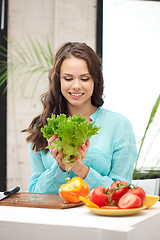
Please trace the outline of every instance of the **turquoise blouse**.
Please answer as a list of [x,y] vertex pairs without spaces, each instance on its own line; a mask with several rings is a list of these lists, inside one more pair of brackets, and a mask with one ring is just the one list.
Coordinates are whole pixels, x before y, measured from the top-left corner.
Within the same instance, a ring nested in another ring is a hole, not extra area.
[[[135,138],[133,131],[132,126],[129,120],[121,114],[110,111],[99,107],[90,117],[97,126],[101,126],[101,128],[98,135],[92,136],[90,140],[90,146],[88,150],[86,158],[82,161],[90,168],[88,174],[84,180],[88,183],[91,189],[97,186],[103,186],[108,187],[114,181],[119,179],[126,182],[131,183],[134,166],[134,164],[137,158],[137,152]],[[56,161],[53,157],[49,151],[47,154],[43,151],[36,152],[31,150],[31,144],[30,142],[29,153],[31,164],[31,175],[29,185],[29,191],[37,193],[58,193],[60,185],[66,182],[65,179],[69,177],[71,178],[77,175],[73,171],[65,172],[62,171]]]

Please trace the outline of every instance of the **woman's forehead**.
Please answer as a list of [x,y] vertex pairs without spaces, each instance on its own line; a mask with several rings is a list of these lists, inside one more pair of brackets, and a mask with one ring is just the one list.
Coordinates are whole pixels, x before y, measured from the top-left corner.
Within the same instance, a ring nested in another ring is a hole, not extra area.
[[87,63],[84,59],[72,57],[68,58],[67,58],[62,62],[60,72],[63,73],[61,72],[65,73],[69,73],[70,71],[70,73],[79,72],[80,76],[82,74],[88,74],[89,72]]

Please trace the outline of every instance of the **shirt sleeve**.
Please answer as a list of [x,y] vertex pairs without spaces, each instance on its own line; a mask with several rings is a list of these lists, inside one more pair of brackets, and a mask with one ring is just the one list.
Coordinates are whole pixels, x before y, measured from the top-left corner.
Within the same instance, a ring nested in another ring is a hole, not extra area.
[[42,193],[54,193],[58,194],[58,192],[60,185],[64,183],[67,176],[67,173],[62,171],[59,167],[56,161],[53,161],[53,163],[49,169],[46,169],[43,163],[42,158],[41,152],[35,152],[35,151],[31,149],[31,142],[29,145],[29,153],[31,165],[31,175],[29,183],[29,192]]
[[90,185],[91,189],[97,186],[102,186],[109,187],[113,181],[120,180],[125,181],[129,183],[131,183],[134,166],[134,164],[137,158],[137,151],[135,137],[133,131],[132,126],[130,122],[127,118],[124,118],[121,122],[114,141],[113,148],[111,164],[111,167],[109,172],[107,176],[103,176],[100,174],[94,169],[90,167],[89,172],[85,179],[84,180]]

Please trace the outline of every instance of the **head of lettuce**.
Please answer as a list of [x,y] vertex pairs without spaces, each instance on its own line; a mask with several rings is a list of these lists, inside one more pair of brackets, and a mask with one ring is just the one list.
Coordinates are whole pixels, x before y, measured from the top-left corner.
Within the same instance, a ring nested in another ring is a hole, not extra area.
[[79,114],[72,116],[67,117],[65,114],[56,115],[52,114],[51,118],[47,118],[47,120],[48,124],[43,127],[45,128],[41,128],[43,135],[47,140],[53,136],[55,134],[59,135],[58,136],[59,140],[58,142],[54,141],[52,145],[47,147],[51,147],[58,148],[58,149],[59,154],[62,150],[63,151],[63,155],[62,160],[65,165],[66,169],[66,171],[69,171],[76,163],[75,157],[76,157],[81,160],[81,155],[79,152],[78,147],[84,145],[87,139],[88,139],[92,136],[98,133],[98,130],[101,129],[92,123],[88,123],[85,117],[83,117]]

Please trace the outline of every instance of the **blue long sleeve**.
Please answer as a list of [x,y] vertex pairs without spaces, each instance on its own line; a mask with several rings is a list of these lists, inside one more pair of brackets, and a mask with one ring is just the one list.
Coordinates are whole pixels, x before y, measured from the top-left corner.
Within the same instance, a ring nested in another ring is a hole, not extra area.
[[[98,169],[93,166],[93,168],[90,167],[90,170],[85,180],[90,186],[92,188],[96,186],[104,186],[109,187],[112,182],[116,180],[121,180],[126,182],[131,183],[134,166],[134,164],[137,158],[137,153],[135,137],[130,122],[124,116],[109,112],[109,116],[111,114],[115,122],[113,121],[109,123],[107,118],[103,121],[104,125],[101,125],[101,132],[102,136],[100,141],[94,137],[92,144],[97,145],[97,154],[94,149],[94,154],[99,162],[99,166],[103,166],[101,172],[94,169]],[[106,155],[101,159],[102,153],[99,154],[100,147]],[[106,127],[106,134],[103,133]],[[88,149],[93,151],[93,149]],[[116,120],[116,116],[118,117]],[[106,120],[106,126],[105,122]]]
[[38,152],[36,152],[31,150],[31,145],[30,143],[29,150],[29,154],[31,162],[31,175],[29,185],[29,192],[42,193],[58,193],[59,186],[63,183],[64,183],[66,177],[68,177],[68,173],[67,172],[63,172],[59,167],[57,163],[49,152],[46,155],[44,151]]
[[[90,140],[90,146],[88,150],[86,158],[82,161],[89,167],[89,172],[84,180],[88,183],[91,189],[96,186],[103,186],[107,187],[114,181],[119,179],[130,183],[132,179],[132,175],[135,162],[137,158],[137,152],[135,138],[133,131],[132,126],[128,119],[121,115],[120,114],[109,111],[102,108],[98,108],[94,114],[90,116],[92,120],[97,126],[101,126],[101,128],[98,135],[92,136]],[[58,193],[59,188],[61,184],[65,183],[65,179],[68,177],[73,178],[71,177],[77,176],[71,171],[67,172],[63,172],[59,167],[55,160],[49,152],[47,154],[43,151],[37,152],[31,150],[31,143],[29,152],[31,164],[31,175],[29,185],[29,192],[52,193]]]

